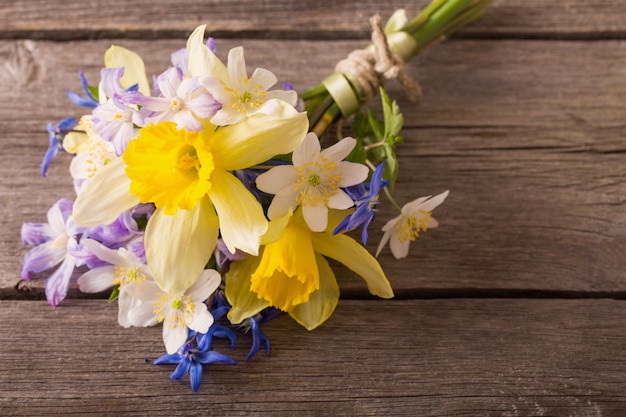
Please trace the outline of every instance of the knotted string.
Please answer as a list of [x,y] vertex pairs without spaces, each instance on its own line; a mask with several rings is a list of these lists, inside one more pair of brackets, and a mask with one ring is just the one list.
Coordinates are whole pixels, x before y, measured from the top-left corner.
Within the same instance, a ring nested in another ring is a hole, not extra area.
[[[352,87],[358,91],[349,93],[356,96],[356,102],[367,102],[377,94],[379,89],[386,80],[396,79],[405,90],[411,100],[416,101],[421,95],[421,88],[417,81],[410,77],[406,72],[403,59],[391,51],[387,37],[384,32],[380,15],[375,15],[369,20],[372,27],[372,39],[373,47],[352,51],[347,58],[338,62],[335,68],[335,73],[324,82],[328,90],[338,104],[344,116],[354,111],[354,97],[347,97],[345,87]],[[349,80],[350,85],[346,86],[346,82],[336,76]]]

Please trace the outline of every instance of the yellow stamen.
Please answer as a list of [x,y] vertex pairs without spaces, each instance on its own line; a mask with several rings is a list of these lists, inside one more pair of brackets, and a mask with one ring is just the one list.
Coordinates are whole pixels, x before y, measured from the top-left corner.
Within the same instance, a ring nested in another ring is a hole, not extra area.
[[122,286],[132,282],[140,282],[146,279],[146,275],[143,270],[137,267],[130,267],[119,265],[114,267],[114,279],[113,284]]
[[224,87],[231,95],[233,99],[231,107],[240,113],[245,114],[252,110],[257,110],[264,102],[267,93],[260,84],[254,85],[250,85],[250,80],[245,77],[238,81],[238,88]]
[[[154,305],[153,313],[156,315],[159,322],[164,322],[172,328],[179,327],[186,327],[190,322],[195,310],[195,306],[191,299],[191,296],[185,296],[177,294],[161,294],[161,299]],[[169,304],[169,308],[165,308]]]
[[[427,225],[432,213],[424,210],[420,210],[416,213],[413,213],[409,216],[404,217],[404,219],[396,224],[397,237],[400,242],[404,242],[408,240],[413,241],[418,237],[420,232],[427,230]],[[419,216],[414,215],[419,213]]]
[[340,187],[341,176],[336,172],[338,165],[332,161],[322,156],[312,161],[306,163],[304,167],[297,167],[299,178],[295,185],[295,189],[299,192],[296,198],[299,204],[314,206],[319,203],[325,205],[330,197],[337,193]]

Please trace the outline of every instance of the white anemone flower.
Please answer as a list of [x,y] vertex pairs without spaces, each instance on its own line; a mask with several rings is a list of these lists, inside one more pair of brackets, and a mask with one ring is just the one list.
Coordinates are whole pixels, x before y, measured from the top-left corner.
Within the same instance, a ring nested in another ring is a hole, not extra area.
[[280,99],[295,107],[297,100],[297,93],[293,91],[276,90],[267,91],[278,82],[276,76],[268,70],[259,67],[253,72],[252,76],[248,78],[244,56],[243,47],[238,47],[229,50],[227,69],[228,76],[224,78],[213,76],[202,77],[199,81],[222,106],[220,110],[211,118],[211,123],[219,126],[232,124],[236,123],[257,112],[266,101],[273,99]]
[[[128,285],[132,283],[153,282],[153,278],[148,266],[141,261],[134,253],[124,248],[112,250],[92,239],[83,239],[80,243],[98,258],[110,264],[105,266],[93,268],[82,275],[78,278],[78,285],[81,292],[90,293],[97,293],[107,290],[115,285],[119,285],[118,309],[118,321],[120,325],[127,328],[131,326],[128,316],[129,312],[143,302],[129,295],[126,290]],[[151,322],[147,322],[143,325],[153,325],[158,322],[155,316]]]
[[147,282],[129,286],[128,293],[144,301],[129,312],[129,322],[135,326],[148,326],[155,319],[159,322],[163,322],[163,340],[168,354],[174,354],[178,348],[186,342],[189,329],[202,333],[206,333],[215,320],[209,311],[205,302],[215,291],[221,283],[221,276],[216,270],[204,270],[193,285],[183,292],[175,293],[162,292],[155,283]]
[[257,179],[256,184],[260,190],[275,195],[268,210],[268,217],[272,220],[288,215],[289,210],[301,205],[304,218],[310,229],[316,232],[321,232],[326,229],[328,222],[328,209],[347,209],[353,206],[355,202],[341,188],[355,185],[364,181],[368,175],[368,169],[365,165],[342,160],[352,151],[357,141],[353,138],[345,138],[332,146],[321,151],[320,143],[315,133],[308,133],[300,147],[293,152],[293,165],[283,165],[277,166],[262,174]]
[[431,196],[421,197],[404,205],[400,215],[389,221],[383,226],[382,230],[384,234],[376,253],[377,257],[389,240],[392,254],[397,259],[405,258],[408,254],[410,243],[418,237],[419,233],[438,226],[438,222],[431,215],[433,210],[445,200],[450,191],[446,191],[436,196],[431,198]]

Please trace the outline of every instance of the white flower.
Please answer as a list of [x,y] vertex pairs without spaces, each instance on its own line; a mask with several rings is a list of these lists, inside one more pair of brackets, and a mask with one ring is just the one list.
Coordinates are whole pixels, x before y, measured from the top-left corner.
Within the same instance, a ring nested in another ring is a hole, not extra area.
[[294,209],[301,204],[306,223],[313,231],[320,232],[326,229],[328,221],[328,209],[346,209],[353,206],[354,202],[341,188],[358,184],[364,181],[368,175],[368,169],[365,165],[342,160],[352,151],[357,141],[352,138],[345,138],[334,145],[320,152],[321,147],[317,136],[313,133],[308,133],[300,147],[293,152],[293,165],[283,165],[275,167],[259,176],[256,183],[260,190],[275,195],[268,210],[268,216],[271,220],[286,216],[290,209]]
[[93,128],[91,116],[87,115],[80,118],[79,127],[85,132],[72,132],[66,136],[63,144],[64,150],[77,155],[71,160],[70,167],[70,173],[74,181],[77,194],[84,188],[88,180],[92,178],[97,171],[117,157],[114,147],[112,142],[105,141]]
[[202,77],[199,81],[222,106],[220,110],[211,118],[211,123],[218,125],[226,125],[236,123],[258,111],[265,102],[272,99],[284,100],[294,107],[297,101],[297,93],[293,91],[276,90],[268,91],[277,81],[276,76],[268,70],[258,67],[248,79],[244,57],[243,48],[239,47],[229,50],[227,70],[229,76],[225,79],[214,76]]
[[168,354],[174,353],[187,339],[189,329],[205,334],[213,323],[214,319],[204,302],[211,296],[221,283],[221,277],[216,270],[204,270],[200,276],[193,285],[183,292],[177,293],[169,293],[161,291],[155,283],[151,282],[129,286],[128,290],[130,294],[144,301],[141,305],[136,306],[129,314],[129,322],[135,326],[147,326],[155,319],[163,323],[163,340]]
[[[107,290],[115,285],[119,285],[118,310],[118,321],[121,326],[128,328],[131,324],[128,318],[129,312],[143,302],[128,294],[126,290],[130,283],[153,282],[153,278],[148,266],[141,261],[134,253],[124,248],[113,250],[106,247],[92,239],[82,239],[81,244],[97,257],[111,265],[93,268],[78,278],[78,284],[80,291],[87,293],[95,293]],[[158,322],[155,316],[152,321],[143,325],[153,325]]]
[[390,248],[394,257],[397,259],[405,258],[408,254],[410,242],[415,240],[421,231],[425,231],[429,228],[434,228],[438,226],[438,222],[431,216],[432,210],[442,203],[448,195],[449,191],[446,191],[434,197],[429,196],[419,198],[404,205],[401,214],[395,218],[389,221],[383,226],[382,231],[385,232],[376,252],[377,257],[387,242],[390,241]]

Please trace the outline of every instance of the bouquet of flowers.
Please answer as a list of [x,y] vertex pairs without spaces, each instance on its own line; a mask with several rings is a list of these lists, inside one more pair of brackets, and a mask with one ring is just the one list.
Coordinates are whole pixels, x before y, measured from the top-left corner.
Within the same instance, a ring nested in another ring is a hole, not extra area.
[[[369,228],[382,192],[398,211],[398,216],[386,222],[376,257],[388,242],[395,258],[407,257],[410,243],[424,230],[438,226],[431,212],[446,199],[448,192],[420,198],[400,206],[390,193],[399,171],[394,149],[401,140],[402,114],[383,89],[385,79],[398,79],[412,97],[420,96],[419,85],[404,72],[403,63],[481,15],[489,0],[435,0],[411,21],[401,9],[382,27],[379,16],[372,18],[372,45],[350,54],[321,84],[299,94],[288,84],[272,90],[278,79],[267,69],[259,68],[248,76],[242,47],[230,49],[226,65],[217,56],[212,37],[205,41],[205,26],[196,27],[183,48],[171,54],[172,66],[149,82],[140,56],[118,45],[107,50],[97,86],[80,73],[84,94],[68,92],[71,102],[90,110],[78,119],[70,117],[48,126],[50,144],[42,162],[42,176],[59,150],[73,155],[69,169],[76,193],[74,201],[63,197],[48,210],[47,223],[26,223],[21,230],[23,243],[35,246],[24,255],[22,277],[55,268],[46,281],[46,298],[55,307],[65,298],[76,267],[86,267],[76,281],[81,291],[91,293],[110,292],[110,301],[117,300],[119,324],[125,327],[162,324],[166,354],[154,362],[178,365],[170,377],[177,380],[189,372],[193,391],[199,389],[203,367],[209,363],[235,363],[230,357],[213,349],[213,337],[236,340],[235,328],[253,337],[247,361],[264,346],[269,354],[269,342],[259,325],[282,311],[310,331],[329,319],[339,300],[339,287],[327,257],[340,262],[363,278],[370,293],[383,298],[394,297],[391,286],[376,258],[365,249]],[[330,125],[353,115],[352,134],[323,148],[323,139]],[[382,99],[383,117],[381,121],[372,109],[359,109],[378,93]],[[348,232],[361,229],[358,241]]]

